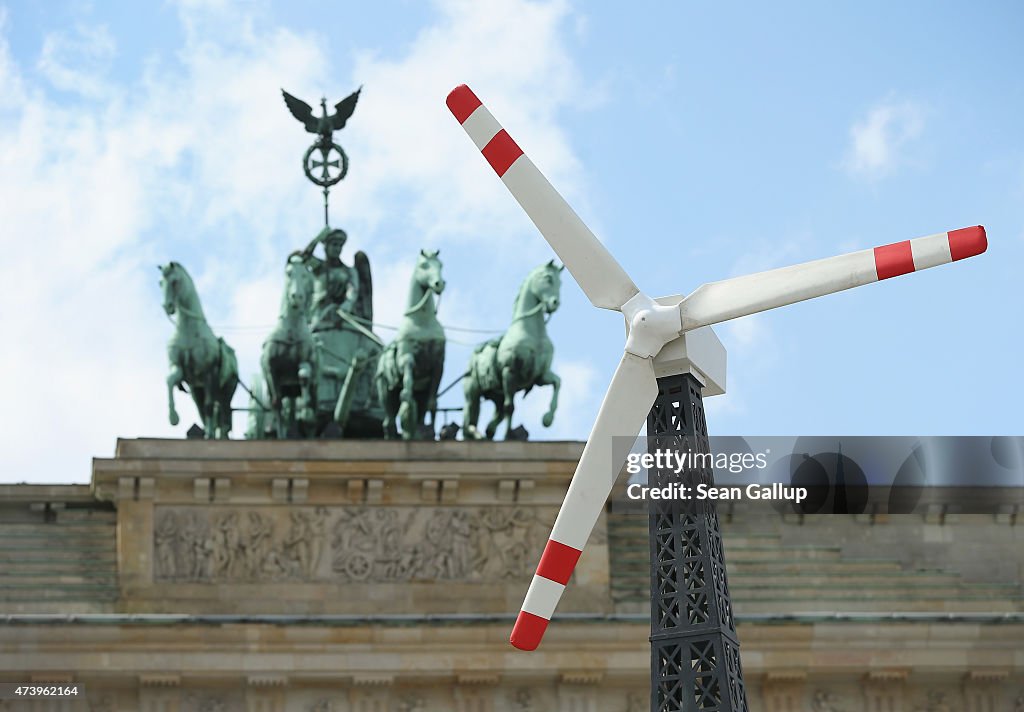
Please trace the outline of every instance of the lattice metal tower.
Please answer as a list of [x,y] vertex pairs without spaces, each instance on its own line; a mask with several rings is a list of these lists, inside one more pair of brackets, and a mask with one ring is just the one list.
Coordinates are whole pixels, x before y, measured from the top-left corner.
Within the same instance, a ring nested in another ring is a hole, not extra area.
[[[748,711],[740,661],[739,646],[728,585],[721,532],[714,500],[650,500],[649,519],[651,567],[651,712],[744,712]],[[658,394],[647,420],[649,450],[710,453],[700,384],[690,373],[658,378]],[[713,484],[713,470],[708,467],[686,468],[678,475],[672,470],[649,469],[649,484],[658,488],[677,481],[694,493],[697,483]]]

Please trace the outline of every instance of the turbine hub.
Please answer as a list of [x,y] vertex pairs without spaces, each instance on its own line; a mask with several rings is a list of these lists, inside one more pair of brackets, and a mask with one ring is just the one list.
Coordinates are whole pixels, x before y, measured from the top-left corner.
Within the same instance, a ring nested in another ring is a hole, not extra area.
[[643,358],[654,358],[666,344],[680,335],[682,328],[680,312],[677,306],[662,306],[641,292],[639,292],[622,306],[621,311],[626,319],[628,332],[625,351]]

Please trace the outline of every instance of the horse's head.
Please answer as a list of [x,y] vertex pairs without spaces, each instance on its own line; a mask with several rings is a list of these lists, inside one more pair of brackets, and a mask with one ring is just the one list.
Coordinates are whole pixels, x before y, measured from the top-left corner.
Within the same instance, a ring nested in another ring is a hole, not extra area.
[[165,265],[158,266],[161,273],[160,285],[163,292],[163,307],[166,314],[170,316],[174,316],[180,304],[190,309],[190,302],[194,294],[194,287],[191,279],[187,272],[179,263],[173,261]]
[[441,274],[442,270],[442,264],[438,257],[439,250],[430,251],[421,250],[414,272],[413,280],[425,290],[432,291],[436,294],[441,294],[446,286]]
[[285,310],[304,314],[308,312],[311,306],[315,280],[312,274],[302,261],[296,258],[289,258],[285,271],[285,290],[283,308]]
[[554,260],[534,269],[527,279],[527,287],[529,291],[538,302],[543,305],[544,312],[550,314],[557,310],[560,303],[561,272],[564,268],[555,265]]

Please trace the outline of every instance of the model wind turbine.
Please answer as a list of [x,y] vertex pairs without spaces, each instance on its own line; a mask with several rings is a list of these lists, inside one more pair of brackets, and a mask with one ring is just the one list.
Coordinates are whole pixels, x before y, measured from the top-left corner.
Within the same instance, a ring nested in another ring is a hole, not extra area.
[[[979,225],[839,256],[702,285],[688,296],[654,300],[644,294],[470,89],[463,84],[449,94],[446,105],[557,254],[594,306],[623,313],[629,329],[624,352],[608,389],[514,627],[510,643],[519,649],[534,650],[539,644],[580,555],[606,503],[627,453],[613,453],[612,436],[636,436],[650,413],[654,436],[660,432],[656,422],[666,420],[664,413],[656,413],[660,381],[673,374],[671,365],[687,347],[686,338],[702,327],[977,255],[987,248],[985,229]],[[712,610],[711,622],[726,633],[725,649],[692,647],[679,661],[691,671],[720,664],[730,656],[729,643],[738,648],[720,551],[717,560],[708,562],[721,568],[713,593],[723,610]],[[699,389],[707,386],[705,375],[720,373],[724,382],[724,351],[709,332],[712,356],[720,363],[697,368],[687,359],[687,369],[701,377],[694,390],[701,416],[688,433],[706,439]],[[741,677],[738,690],[712,690],[697,678],[697,690],[683,693],[692,707],[696,696],[699,709],[746,709],[745,700],[728,707],[701,703],[701,686],[707,687],[705,697],[742,697]],[[717,518],[711,509],[712,529],[699,539],[718,538]],[[736,680],[723,679],[713,684],[736,687]],[[734,677],[739,677],[737,652]]]

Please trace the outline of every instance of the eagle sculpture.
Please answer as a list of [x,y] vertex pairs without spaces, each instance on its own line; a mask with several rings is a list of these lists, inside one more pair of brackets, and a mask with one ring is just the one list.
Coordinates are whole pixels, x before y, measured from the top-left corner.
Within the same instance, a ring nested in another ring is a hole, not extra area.
[[282,89],[283,97],[287,107],[293,116],[303,124],[308,132],[320,135],[322,139],[329,142],[332,132],[343,128],[353,113],[362,87],[335,105],[335,114],[327,115],[326,98],[321,98],[322,117],[314,117],[312,107],[307,103],[290,94]]

